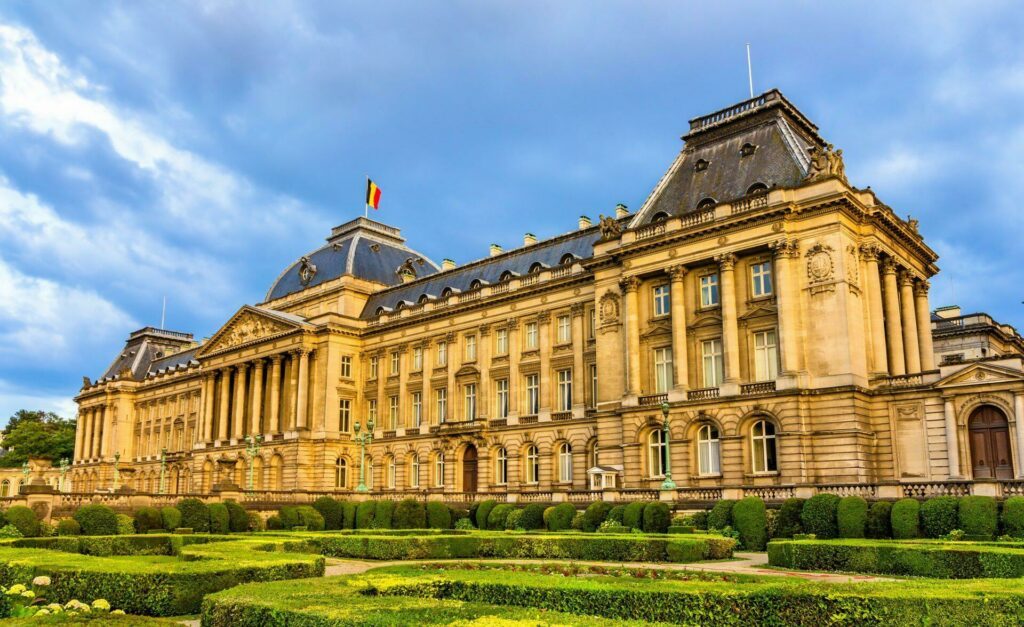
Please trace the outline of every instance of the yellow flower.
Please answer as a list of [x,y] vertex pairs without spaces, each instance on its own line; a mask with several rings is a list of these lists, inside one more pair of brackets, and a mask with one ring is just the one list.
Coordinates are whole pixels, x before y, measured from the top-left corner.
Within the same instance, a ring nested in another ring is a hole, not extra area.
[[26,590],[22,592],[20,596],[24,598],[30,599],[34,599],[35,597],[35,593],[30,590]]
[[95,599],[92,604],[92,608],[101,611],[109,611],[111,607],[108,601],[104,599]]
[[7,590],[7,594],[14,595],[19,595],[26,590],[25,586],[21,584],[16,584]]
[[117,609],[110,612],[113,615],[125,615],[125,613],[123,610]]
[[36,586],[48,586],[52,583],[50,577],[46,576],[38,576],[33,579],[32,584]]
[[38,616],[43,616],[48,615],[51,613],[48,609],[44,608],[42,608],[37,611],[35,615]]
[[60,612],[63,610],[62,606],[58,603],[51,603],[46,606],[46,608],[55,613]]

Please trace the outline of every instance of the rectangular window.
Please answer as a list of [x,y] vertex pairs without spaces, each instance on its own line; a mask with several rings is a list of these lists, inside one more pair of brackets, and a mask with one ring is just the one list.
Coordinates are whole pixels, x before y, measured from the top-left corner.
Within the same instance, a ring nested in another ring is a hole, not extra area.
[[496,400],[497,404],[496,409],[496,414],[498,418],[506,418],[509,413],[509,379],[498,379],[496,382]]
[[588,336],[589,339],[595,339],[596,335],[597,321],[596,308],[589,309]]
[[421,426],[422,422],[422,392],[412,392],[412,426],[417,428]]
[[562,344],[571,342],[572,338],[571,329],[571,317],[567,315],[557,317],[557,339],[558,343]]
[[754,298],[768,296],[772,294],[772,272],[770,260],[764,262],[751,265],[752,290],[752,294]]
[[504,328],[498,328],[495,333],[495,351],[496,355],[506,355],[508,352],[508,329]]
[[770,381],[777,379],[778,369],[778,355],[776,334],[774,330],[754,333],[755,355],[755,376],[757,381]]
[[395,376],[399,375],[400,365],[400,353],[397,351],[393,351],[390,356],[390,375]]
[[536,322],[529,322],[525,324],[524,344],[526,350],[538,349],[538,326]]
[[477,398],[476,393],[476,384],[471,383],[464,386],[464,400],[465,420],[469,421],[473,421],[477,418],[476,405]]
[[376,422],[377,420],[377,399],[372,399],[367,401],[367,419]]
[[341,357],[340,364],[340,376],[343,378],[352,378],[352,371],[351,373],[352,366],[352,360],[350,355],[345,355]]
[[719,298],[718,273],[706,275],[700,278],[701,307],[710,307],[719,305]]
[[370,369],[369,378],[372,379],[376,379],[378,376],[379,361],[379,357],[375,356],[370,358],[370,364],[369,371]]
[[447,416],[447,388],[438,388],[435,393],[437,419],[438,423],[442,423],[446,422]]
[[465,361],[471,362],[476,360],[477,352],[476,335],[467,335],[465,338]]
[[596,364],[592,364],[589,366],[590,376],[590,387],[589,408],[596,408],[598,393],[598,373]]
[[667,316],[670,312],[670,288],[668,284],[662,284],[653,287],[653,312],[655,317]]
[[572,408],[572,369],[565,369],[557,371],[558,385],[558,403],[559,411],[570,411]]
[[445,366],[447,363],[447,343],[442,341],[437,344],[437,360],[436,362],[438,366]]
[[339,404],[339,431],[345,433],[350,431],[351,413],[351,400],[347,399],[340,399]]
[[525,377],[526,402],[528,415],[535,415],[539,413],[539,375],[535,374],[530,374]]
[[720,339],[702,341],[702,351],[703,369],[704,387],[710,388],[719,386],[724,378],[724,365],[722,355],[722,343]]
[[390,396],[388,410],[389,427],[392,431],[398,427],[399,411],[399,400],[398,396]]
[[423,368],[423,347],[415,347],[413,350],[413,357],[412,370],[415,372],[420,372]]
[[655,349],[654,354],[655,388],[655,392],[659,394],[665,394],[673,387],[673,370],[672,349],[668,347]]

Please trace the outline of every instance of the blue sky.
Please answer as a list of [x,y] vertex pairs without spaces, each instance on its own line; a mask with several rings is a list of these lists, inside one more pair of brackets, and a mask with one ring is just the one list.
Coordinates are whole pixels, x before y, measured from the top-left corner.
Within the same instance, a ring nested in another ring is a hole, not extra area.
[[851,183],[875,189],[898,213],[919,218],[926,241],[941,254],[941,273],[933,282],[933,306],[953,302],[1021,326],[1024,268],[1018,258],[1024,236],[1019,184],[1024,178],[1024,9],[1016,2],[826,3],[518,2],[297,2],[6,2],[0,6],[0,421],[22,406],[71,413],[82,375],[99,376],[131,330],[159,322],[162,297],[168,298],[167,327],[207,337],[243,303],[259,302],[282,268],[323,241],[330,228],[361,213],[365,174],[370,173],[385,191],[378,218],[402,228],[411,245],[434,258],[465,262],[485,255],[491,241],[514,247],[527,230],[546,237],[572,228],[578,215],[608,213],[618,201],[637,208],[679,150],[688,119],[746,98],[745,41],[752,43],[755,91],[777,86],[843,151]]

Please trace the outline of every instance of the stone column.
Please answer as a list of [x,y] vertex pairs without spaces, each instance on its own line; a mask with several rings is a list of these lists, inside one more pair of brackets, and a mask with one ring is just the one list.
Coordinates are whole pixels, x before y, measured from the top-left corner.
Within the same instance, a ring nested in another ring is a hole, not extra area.
[[94,457],[101,459],[106,452],[106,438],[107,430],[106,426],[107,410],[106,404],[99,409],[96,433],[96,441],[94,447]]
[[94,417],[95,413],[94,409],[90,408],[85,411],[83,416],[84,420],[84,430],[81,459],[87,460],[92,458],[92,438]]
[[489,324],[480,325],[477,349],[477,361],[480,374],[476,407],[477,419],[490,417],[493,406],[490,396],[491,337]]
[[550,360],[552,348],[551,336],[550,313],[546,311],[538,315],[538,328],[540,365],[539,392],[540,410],[550,412],[552,405],[551,399],[552,393],[550,365]]
[[949,478],[960,478],[958,445],[956,421],[954,404],[952,398],[946,398],[944,402],[945,435],[946,439]]
[[739,338],[734,269],[737,256],[731,253],[725,253],[716,257],[720,270],[719,279],[723,334],[724,372],[726,383],[738,384],[740,380],[740,367]]
[[1018,478],[1024,478],[1024,464],[1021,463],[1021,458],[1024,457],[1024,393],[1017,391],[1014,395],[1015,421],[1015,427],[1017,443],[1017,455],[1016,466]]
[[204,442],[209,443],[213,441],[213,427],[215,407],[216,380],[214,372],[206,377],[206,398],[204,399],[205,409],[204,413],[202,437]]
[[586,376],[584,372],[584,348],[586,344],[583,321],[585,308],[582,303],[576,303],[571,306],[571,327],[573,350],[573,374],[572,382],[573,406],[585,407],[585,389],[584,384]]
[[518,320],[515,318],[510,318],[507,323],[508,337],[509,375],[508,379],[509,401],[509,414],[518,416],[519,408],[518,385],[520,381],[519,364],[522,348],[519,337],[518,328]]
[[433,357],[430,352],[430,341],[425,341],[420,344],[422,351],[422,359],[421,400],[421,427],[425,428],[432,423],[430,418],[433,414],[434,410],[432,403],[430,381],[434,364]]
[[74,456],[74,461],[78,461],[82,459],[82,443],[84,440],[84,411],[80,410],[76,419],[75,441]]
[[281,380],[281,371],[283,355],[279,354],[271,355],[271,365],[269,387],[270,392],[269,399],[269,412],[267,430],[268,434],[275,434],[280,432],[279,416],[280,412],[281,392],[280,384]]
[[890,257],[883,262],[882,272],[884,285],[884,311],[888,354],[889,372],[890,376],[900,376],[906,374],[906,364],[904,356],[903,335],[900,316],[899,297],[897,291],[896,266]]
[[311,352],[307,349],[300,349],[299,353],[297,389],[296,400],[296,430],[304,430],[308,428],[307,416],[308,396],[309,353]]
[[248,386],[248,364],[244,363],[236,366],[233,415],[231,422],[231,436],[233,440],[239,440],[243,437],[244,431],[246,403],[246,398]]
[[906,368],[908,374],[913,374],[921,372],[921,359],[913,292],[914,276],[909,272],[903,272],[899,278],[900,285],[901,301],[900,305],[903,330],[903,338]]
[[252,383],[252,406],[251,426],[249,432],[252,436],[261,433],[261,419],[263,399],[263,381],[264,363],[262,359],[257,359],[254,363],[254,367]]
[[[408,385],[409,373],[411,369],[411,358],[408,354],[409,349],[408,345],[403,344],[398,347],[399,355],[399,368],[398,415],[396,418],[396,428],[406,428],[411,422],[411,404],[408,392]],[[396,468],[396,482],[398,477]]]
[[885,334],[885,318],[883,312],[883,299],[878,262],[879,248],[872,244],[865,244],[860,247],[861,258],[865,261],[866,269],[865,292],[868,308],[868,317],[872,355],[872,373],[889,373]]
[[667,271],[670,278],[671,322],[674,373],[673,386],[675,390],[682,391],[688,389],[688,367],[685,300],[684,295],[684,280],[688,271],[683,265],[669,267]]
[[625,295],[625,330],[626,336],[625,341],[627,368],[627,396],[637,396],[641,395],[640,368],[639,323],[638,298],[638,292],[640,281],[637,277],[626,277],[620,283],[620,287]]
[[928,293],[930,285],[928,281],[922,279],[917,282],[914,287],[915,306],[921,366],[922,371],[931,371],[935,369],[935,358],[931,325],[931,317]]
[[801,344],[798,337],[800,326],[798,319],[799,313],[797,297],[799,293],[795,288],[794,279],[792,272],[792,259],[799,255],[799,248],[795,241],[782,240],[773,245],[775,278],[775,293],[777,302],[779,335],[778,341],[781,349],[781,372],[786,375],[794,375],[800,368],[799,352]]
[[230,402],[230,392],[231,368],[223,368],[221,371],[221,391],[219,397],[218,438],[222,443],[228,440],[228,426]]

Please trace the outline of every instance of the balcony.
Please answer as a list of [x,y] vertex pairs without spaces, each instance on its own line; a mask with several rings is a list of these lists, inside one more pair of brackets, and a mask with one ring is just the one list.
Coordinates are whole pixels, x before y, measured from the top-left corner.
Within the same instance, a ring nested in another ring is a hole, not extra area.
[[483,421],[475,421],[470,421],[446,422],[440,425],[439,433],[443,435],[473,433],[479,431],[483,428]]
[[551,413],[551,421],[561,421],[570,420],[572,417],[572,410],[566,411],[559,411]]
[[640,396],[637,403],[641,406],[653,406],[668,402],[668,393],[662,393],[660,394],[655,394]]
[[771,393],[776,391],[776,381],[765,381],[746,384],[742,384],[740,387],[740,391],[741,395],[753,395]]
[[715,387],[690,390],[687,394],[687,400],[707,400],[719,398],[719,388]]
[[641,240],[657,236],[666,233],[666,225],[664,221],[660,221],[637,229],[636,234],[636,240]]
[[526,416],[521,416],[519,419],[519,424],[536,424],[538,421],[538,415],[528,415]]

